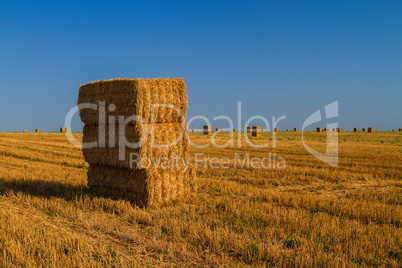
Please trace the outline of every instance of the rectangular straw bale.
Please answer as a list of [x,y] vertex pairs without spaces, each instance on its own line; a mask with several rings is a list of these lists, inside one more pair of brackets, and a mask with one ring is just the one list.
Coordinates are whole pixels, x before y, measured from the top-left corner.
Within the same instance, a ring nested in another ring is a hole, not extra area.
[[295,130],[297,133],[298,129],[299,128],[294,128],[294,132]]
[[40,132],[40,129],[35,129],[35,132],[38,133]]
[[190,165],[187,170],[181,169],[165,169],[154,172],[144,169],[135,171],[127,169],[122,169],[113,167],[90,165],[88,172],[88,184],[89,188],[96,192],[110,196],[128,200],[136,205],[143,206],[150,206],[175,200],[183,200],[193,196],[196,191],[195,174],[194,166]]
[[208,125],[204,125],[203,128],[203,134],[208,135],[212,133],[212,126]]
[[23,133],[27,133],[27,130],[23,130]]
[[[85,159],[90,165],[88,172],[88,186],[99,193],[112,193],[113,197],[127,199],[136,204],[143,206],[151,205],[192,196],[196,190],[195,177],[195,170],[192,164],[186,172],[182,172],[184,167],[189,164],[180,160],[189,161],[189,145],[187,138],[189,131],[185,121],[187,109],[187,92],[183,79],[116,79],[112,80],[104,80],[87,84],[80,87],[78,104],[105,102],[106,117],[97,110],[85,109],[80,110],[81,120],[85,123],[83,137],[83,143],[99,142],[96,147],[83,149]],[[152,164],[144,167],[134,167],[130,169],[130,153],[135,153],[139,155],[139,159],[149,159],[144,164]],[[169,108],[160,108],[155,110],[155,120],[151,120],[151,106],[158,103],[173,105],[181,111],[183,116]],[[141,123],[132,121],[120,129],[118,122],[118,117],[128,118],[134,115],[142,118],[146,121]],[[131,148],[124,144],[122,149],[118,141],[126,140],[130,143],[137,143],[141,139],[146,141],[137,148]],[[178,144],[160,148],[152,146],[150,133],[155,134],[154,145],[167,145],[178,139]],[[119,160],[119,150],[125,150],[123,162]],[[99,144],[100,140],[100,131],[104,136],[104,143]],[[156,167],[154,162],[160,160],[166,165],[161,165],[160,161]],[[110,119],[110,115],[115,117],[115,122]],[[208,130],[212,131],[211,125]],[[105,122],[101,124],[104,118]]]
[[61,133],[65,133],[65,127],[61,127],[60,130]]
[[277,132],[278,132],[278,128],[275,128],[274,131]]
[[[145,158],[164,161],[167,158],[174,156],[187,160],[189,157],[189,145],[186,139],[186,135],[187,128],[183,128],[181,123],[162,123],[158,124],[138,124],[125,126],[125,137],[119,131],[118,126],[114,127],[115,142],[114,146],[109,140],[111,136],[109,132],[113,133],[113,129],[108,125],[105,126],[105,144],[104,148],[98,147],[83,149],[84,158],[89,164],[106,165],[124,168],[130,168],[130,154],[135,153],[141,158]],[[129,143],[138,143],[141,139],[142,132],[154,133],[154,145],[168,145],[172,143],[177,139],[180,141],[176,144],[171,146],[158,148],[152,147],[150,134],[143,137],[146,142],[140,148],[125,148],[125,160],[119,160],[119,141],[125,138]],[[83,132],[83,143],[99,142],[99,126],[95,125],[85,125]]]
[[[78,104],[88,103],[99,104],[99,102],[105,102],[106,108],[106,120],[111,116],[123,116],[127,118],[131,116],[136,115],[144,119],[147,123],[151,123],[151,104],[168,104],[177,107],[182,113],[185,119],[187,112],[187,93],[185,84],[183,79],[179,78],[160,78],[158,79],[123,79],[103,80],[86,84],[81,86],[79,92]],[[160,107],[154,109],[155,115],[155,123],[164,123],[181,122],[182,120],[179,113],[172,109],[164,107]],[[81,109],[80,114],[81,120],[86,124],[94,125],[99,123],[99,110],[87,109]],[[116,105],[114,111],[109,106],[110,104]]]
[[399,132],[402,132],[402,129],[400,128],[399,127]]
[[362,128],[362,132],[365,132],[366,130],[366,128]]
[[238,130],[234,129],[233,128],[233,132],[236,132]]
[[371,126],[370,128],[369,126],[368,131],[370,133],[374,132],[374,130]]
[[67,133],[70,132],[70,128],[68,127],[66,127],[65,130]]
[[247,133],[251,133],[251,131],[252,127],[247,127]]
[[259,126],[252,126],[251,128],[253,138],[254,137],[260,137],[261,135],[261,127]]
[[358,128],[354,128],[354,132],[358,132]]
[[317,127],[316,131],[317,129],[317,132],[321,132],[321,127]]
[[216,128],[216,132],[219,132],[221,130],[218,128]]
[[342,132],[342,128],[340,127],[339,127],[335,130],[338,132]]

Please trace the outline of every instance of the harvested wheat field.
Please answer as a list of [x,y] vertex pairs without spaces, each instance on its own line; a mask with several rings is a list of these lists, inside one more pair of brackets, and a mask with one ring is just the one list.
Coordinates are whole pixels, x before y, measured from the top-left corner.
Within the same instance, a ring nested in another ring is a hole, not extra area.
[[[216,169],[200,164],[197,169],[198,189],[196,198],[191,202],[172,202],[157,208],[139,208],[131,205],[128,201],[105,198],[87,188],[87,166],[81,150],[72,146],[62,133],[18,134],[0,132],[0,267],[128,267],[171,266],[198,267],[213,266],[258,267],[271,266],[290,267],[331,266],[346,267],[365,266],[398,267],[402,260],[402,134],[398,132],[345,132],[339,133],[339,167],[332,167],[316,159],[306,151],[301,142],[301,132],[276,132],[276,148],[252,149],[243,139],[241,148],[217,148],[190,149],[190,154],[199,153],[199,158],[227,157],[230,162],[227,169]],[[286,163],[285,168],[266,169],[234,168],[235,154],[243,161],[248,153],[250,158],[268,156],[270,151],[272,157],[283,158]],[[304,133],[308,146],[324,153],[327,133]],[[201,133],[189,133],[194,144],[207,144],[211,137]],[[248,134],[252,143],[261,143],[271,137],[272,133],[264,131],[258,139]],[[227,142],[232,132],[221,132],[216,135],[218,145]],[[81,140],[82,134],[73,133]]]

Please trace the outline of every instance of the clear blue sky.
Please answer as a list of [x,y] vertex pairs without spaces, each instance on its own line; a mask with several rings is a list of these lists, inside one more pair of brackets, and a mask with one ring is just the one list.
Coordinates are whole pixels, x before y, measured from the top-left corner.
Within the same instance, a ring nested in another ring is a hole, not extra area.
[[[189,98],[189,116],[204,115],[212,121],[215,116],[228,115],[236,122],[237,101],[242,101],[243,121],[254,114],[268,117],[286,115],[287,119],[278,124],[280,129],[299,127],[310,114],[334,101],[339,100],[339,124],[345,129],[374,126],[381,130],[402,129],[402,1],[181,1],[56,1],[0,1],[0,131],[32,130],[39,128],[44,131],[57,131],[63,124],[66,113],[76,104],[80,84],[102,79],[121,77],[183,77],[186,81]],[[73,130],[80,131],[82,126],[77,116]],[[222,121],[213,123],[214,127],[226,127]],[[190,128],[196,128],[204,123],[198,121]]]

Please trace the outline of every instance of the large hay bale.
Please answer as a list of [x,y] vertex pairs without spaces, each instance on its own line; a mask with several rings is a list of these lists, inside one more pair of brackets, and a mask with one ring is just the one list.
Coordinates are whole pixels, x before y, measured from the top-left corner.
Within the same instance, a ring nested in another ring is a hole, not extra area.
[[61,133],[65,133],[65,127],[61,127],[60,130]]
[[251,129],[253,138],[254,137],[260,137],[261,135],[261,127],[259,126],[252,126]]
[[20,131],[17,130],[15,133],[19,133]]
[[218,128],[216,128],[216,132],[219,132],[221,130]]
[[248,126],[250,127],[247,127],[247,133],[251,133],[251,131],[252,127]]
[[298,128],[294,128],[294,131],[297,132],[298,130]]
[[204,125],[203,128],[203,134],[204,134],[208,135],[212,133],[212,126],[208,125]]
[[35,132],[38,133],[40,132],[40,129],[35,129]]
[[402,132],[402,129],[400,128],[399,127],[399,132]]
[[358,132],[358,128],[354,128],[354,132]]
[[316,131],[319,132],[321,132],[321,127],[317,127]]
[[[103,80],[82,85],[79,92],[78,104],[89,103],[98,104],[105,101],[106,113],[106,119],[110,116],[123,116],[127,118],[133,115],[143,118],[147,123],[151,123],[151,110],[153,104],[163,104],[172,105],[178,109],[185,119],[187,112],[187,93],[185,84],[183,79],[158,78],[160,79],[121,79]],[[173,109],[168,107],[156,107],[154,110],[154,123],[164,123],[181,122],[182,120],[179,113]],[[80,114],[81,120],[86,124],[94,125],[99,123],[99,110],[87,109],[81,109]],[[112,103],[114,109],[109,108]]]
[[276,128],[275,127],[274,132],[278,132],[278,128]]
[[374,130],[371,126],[370,128],[369,126],[368,131],[370,133],[374,132]]
[[339,127],[335,130],[338,132],[342,132],[342,128],[340,127]]
[[362,132],[366,132],[366,128],[362,128]]
[[[183,79],[117,79],[113,80],[104,80],[87,84],[80,87],[78,104],[105,102],[107,108],[103,115],[97,111],[89,109],[80,110],[81,120],[85,123],[83,137],[84,143],[98,142],[98,146],[83,149],[84,158],[90,165],[88,172],[88,183],[89,187],[99,193],[109,193],[114,197],[127,199],[139,206],[154,205],[169,201],[182,199],[191,195],[195,190],[195,171],[193,167],[184,172],[185,166],[181,161],[189,161],[189,146],[187,138],[189,131],[185,121],[187,109],[187,92]],[[118,119],[114,122],[102,121],[110,116],[127,118],[134,115],[142,117],[145,121],[140,122],[132,121],[122,126],[118,126]],[[176,106],[184,117],[170,108],[156,108],[154,116],[155,121],[151,120],[151,106],[158,103],[168,104]],[[130,157],[134,153],[135,160],[143,165],[130,167]],[[141,141],[141,145],[134,148],[130,146]],[[170,145],[177,139],[178,143],[171,146],[165,146]],[[155,166],[153,161],[159,161],[159,165]],[[114,105],[113,109],[108,109],[112,103]],[[123,156],[124,160],[119,160],[119,156]]]
[[27,133],[27,130],[23,130],[23,133]]
[[70,132],[70,128],[68,127],[66,127],[65,130],[67,133]]
[[233,132],[236,132],[238,130],[234,129],[233,128]]

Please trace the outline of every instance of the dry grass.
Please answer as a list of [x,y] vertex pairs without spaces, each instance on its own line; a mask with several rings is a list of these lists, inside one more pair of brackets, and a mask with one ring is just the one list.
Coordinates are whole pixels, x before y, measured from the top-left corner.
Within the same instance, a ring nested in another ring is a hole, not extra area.
[[[259,267],[263,266],[300,267],[346,267],[365,266],[398,267],[402,260],[402,135],[398,132],[376,132],[369,135],[363,132],[339,132],[339,167],[333,168],[315,159],[302,146],[300,132],[278,132],[276,148],[254,149],[247,147],[243,140],[243,148],[210,149],[191,149],[208,157],[232,157],[236,152],[243,156],[248,153],[252,156],[266,156],[269,151],[286,159],[286,169],[269,170],[229,169],[198,169],[198,192],[196,201],[185,203],[172,203],[158,209],[132,207],[130,203],[101,197],[87,189],[87,165],[80,150],[71,146],[63,134],[25,134],[0,133],[0,267],[81,267],[214,266]],[[326,133],[309,132],[304,134],[309,146],[324,153]],[[190,133],[193,143],[206,143],[210,137],[200,133]],[[216,135],[217,143],[225,143],[231,132],[221,132]],[[273,133],[266,132],[259,138],[249,138],[253,142],[259,143],[271,138]],[[83,134],[74,134],[80,139]]]

